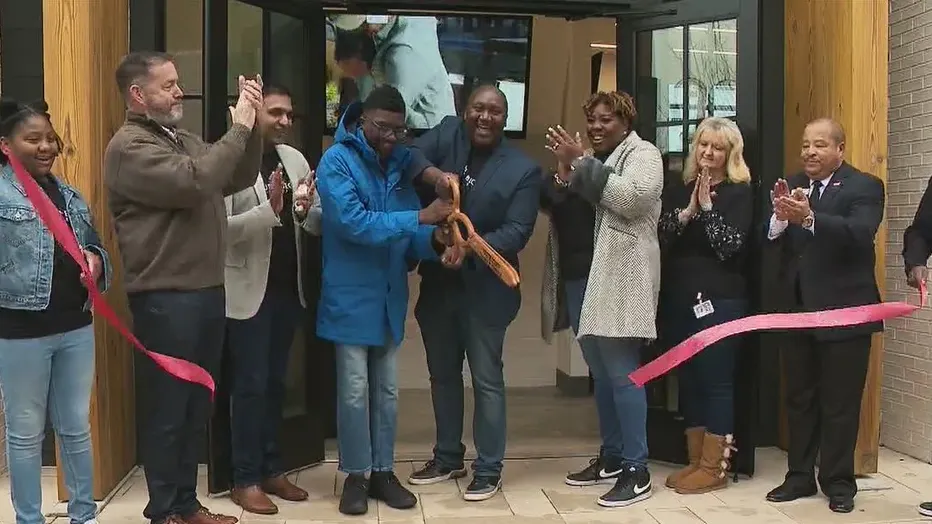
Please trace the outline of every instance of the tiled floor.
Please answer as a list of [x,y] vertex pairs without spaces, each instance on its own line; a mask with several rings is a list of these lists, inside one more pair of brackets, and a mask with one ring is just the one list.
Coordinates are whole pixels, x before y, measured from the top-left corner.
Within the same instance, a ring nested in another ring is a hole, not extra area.
[[[758,473],[753,479],[742,480],[715,494],[680,496],[662,486],[664,477],[671,469],[668,465],[652,464],[654,496],[630,508],[603,510],[593,503],[603,488],[573,488],[562,484],[563,474],[581,464],[579,458],[508,460],[506,467],[504,492],[485,503],[467,503],[459,496],[464,484],[452,482],[417,488],[420,503],[414,510],[398,511],[374,504],[368,516],[352,518],[341,516],[337,510],[337,496],[342,480],[331,462],[295,473],[296,482],[313,493],[311,500],[304,503],[279,502],[281,513],[273,517],[242,516],[244,524],[333,524],[345,522],[411,524],[588,524],[624,522],[630,524],[826,524],[843,523],[847,524],[923,522],[915,509],[925,493],[932,498],[932,466],[882,449],[879,473],[866,480],[858,497],[856,511],[848,515],[831,514],[821,496],[780,506],[763,501],[764,494],[781,479],[785,460],[782,452],[771,449],[758,450]],[[146,500],[145,484],[141,473],[135,473],[101,513],[100,524],[145,524],[141,512]],[[55,477],[48,474],[44,480],[46,511],[57,513],[64,512],[64,504],[54,503]],[[203,498],[204,503],[217,512],[242,515],[226,496]],[[0,523],[13,523],[6,479],[1,479],[0,488],[4,493],[0,502]],[[396,470],[402,475],[411,471],[414,463],[399,462]],[[57,517],[54,524],[67,524],[67,518]]]
[[[594,502],[606,487],[576,488],[563,484],[564,474],[586,464],[587,454],[598,447],[597,424],[591,399],[563,397],[552,388],[508,388],[508,458],[505,465],[503,493],[484,503],[467,503],[459,496],[467,481],[414,488],[419,497],[419,505],[410,511],[397,511],[373,503],[368,516],[353,518],[342,516],[336,508],[343,477],[336,472],[335,449],[328,449],[326,463],[292,474],[297,483],[312,493],[310,502],[299,503],[278,502],[282,512],[272,517],[245,516],[226,496],[202,498],[202,502],[214,511],[241,516],[244,524],[315,524],[355,522],[362,524],[580,524],[593,523],[664,524],[847,524],[923,522],[915,508],[927,495],[932,501],[932,466],[882,448],[879,473],[861,481],[854,514],[832,515],[822,497],[776,506],[763,501],[765,493],[781,481],[785,470],[785,455],[777,449],[758,449],[755,478],[741,480],[722,491],[704,495],[680,496],[662,485],[672,466],[659,463],[652,464],[653,498],[629,508],[604,510]],[[398,475],[404,478],[429,455],[434,432],[429,394],[422,390],[403,390],[400,394],[399,424],[396,451]],[[148,497],[142,472],[135,472],[102,509],[100,524],[146,524],[141,513]],[[44,478],[44,509],[56,524],[68,524],[64,504],[57,502],[54,470],[49,470]],[[8,479],[0,477],[0,524],[13,524]],[[206,467],[201,477],[201,493],[206,492]],[[464,442],[471,442],[471,427],[466,424]],[[471,420],[471,395],[467,395],[467,420]]]

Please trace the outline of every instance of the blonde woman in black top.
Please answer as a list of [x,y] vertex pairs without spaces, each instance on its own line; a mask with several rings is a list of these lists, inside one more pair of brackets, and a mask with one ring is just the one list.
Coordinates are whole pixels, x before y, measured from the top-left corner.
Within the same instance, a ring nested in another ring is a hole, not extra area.
[[[725,118],[709,118],[702,121],[695,132],[686,165],[683,184],[668,188],[663,197],[663,210],[658,224],[662,253],[661,307],[662,329],[661,338],[675,344],[708,327],[745,316],[748,308],[744,261],[745,246],[752,220],[752,193],[749,170],[743,158],[743,139],[736,123]],[[735,354],[741,343],[740,337],[731,337],[707,348],[680,367],[680,406],[687,425],[686,436],[690,464],[671,475],[665,484],[682,494],[704,493],[726,487],[724,471],[728,466],[734,421],[734,400],[733,381]]]

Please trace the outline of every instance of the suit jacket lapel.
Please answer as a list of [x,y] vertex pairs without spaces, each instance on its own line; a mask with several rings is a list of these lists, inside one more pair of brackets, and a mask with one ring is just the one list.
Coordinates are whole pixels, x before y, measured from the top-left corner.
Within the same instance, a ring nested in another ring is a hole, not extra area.
[[299,160],[291,149],[282,145],[276,145],[275,148],[280,160],[291,183],[292,187],[296,187],[301,178],[304,174],[304,170]]
[[847,163],[843,162],[833,175],[827,186],[824,190],[815,208],[816,211],[821,210],[828,210],[837,195],[844,185],[845,180],[848,176],[851,168]]

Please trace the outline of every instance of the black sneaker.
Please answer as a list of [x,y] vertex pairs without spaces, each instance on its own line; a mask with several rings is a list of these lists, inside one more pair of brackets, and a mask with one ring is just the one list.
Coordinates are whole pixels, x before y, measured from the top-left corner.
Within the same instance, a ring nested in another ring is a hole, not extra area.
[[464,500],[469,501],[483,501],[492,498],[500,491],[502,484],[501,477],[475,477],[466,489],[463,495]]
[[465,477],[467,473],[466,468],[453,469],[441,465],[435,459],[431,459],[420,469],[411,474],[408,479],[408,483],[414,485],[426,485],[438,483],[443,481]]
[[362,515],[367,513],[368,509],[369,487],[369,481],[363,474],[349,474],[345,480],[339,506],[339,510],[342,514],[351,515]]
[[402,485],[396,475],[392,472],[373,472],[370,477],[369,492],[369,496],[374,499],[382,501],[388,506],[395,509],[409,509],[414,507],[417,503],[417,497]]
[[919,505],[918,510],[921,515],[926,516],[932,517],[932,502],[924,502]]
[[590,461],[588,466],[579,472],[568,474],[565,478],[565,484],[572,486],[590,486],[605,483],[613,483],[621,474],[623,469],[620,463],[613,463],[614,461],[608,460],[601,458],[595,458]]
[[627,466],[618,478],[614,486],[610,491],[598,498],[597,502],[600,506],[607,507],[624,507],[645,500],[651,496],[651,477],[646,467],[640,466]]

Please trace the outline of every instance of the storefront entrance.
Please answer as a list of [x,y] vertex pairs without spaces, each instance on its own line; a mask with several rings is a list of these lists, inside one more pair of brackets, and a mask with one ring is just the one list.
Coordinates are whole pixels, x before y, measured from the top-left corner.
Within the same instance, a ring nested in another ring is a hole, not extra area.
[[[714,1],[640,2],[635,6],[605,2],[577,3],[563,9],[573,20],[601,16],[615,19],[614,42],[599,42],[615,61],[615,85],[636,95],[641,116],[638,132],[663,150],[668,184],[679,180],[692,131],[702,118],[721,115],[737,120],[747,140],[745,155],[759,181],[778,176],[765,168],[759,130],[764,117],[758,107],[760,85],[758,60],[761,50],[758,1],[718,0]],[[261,72],[266,81],[286,86],[293,94],[297,113],[294,142],[315,166],[327,141],[329,118],[340,97],[333,100],[328,71],[327,15],[335,14],[304,0],[160,0],[162,12],[152,43],[133,42],[135,48],[162,48],[175,55],[185,92],[185,127],[215,141],[227,130],[227,106],[235,97],[235,74]],[[320,245],[312,239],[307,252],[308,311],[305,323],[295,341],[289,373],[282,447],[288,469],[313,465],[332,456],[336,414],[333,346],[315,337],[314,322],[320,275]],[[520,421],[549,420],[548,425],[572,424],[583,429],[587,449],[573,450],[572,454],[595,453],[599,438],[591,399],[563,399],[554,388],[511,388],[516,379],[506,373],[512,412],[523,410]],[[759,340],[749,338],[738,369],[737,438],[741,449],[736,466],[740,473],[753,474],[753,450],[758,442],[771,443],[769,436],[758,433],[759,419],[776,417],[776,405],[761,417],[758,390],[762,368],[775,377],[775,368],[762,365]],[[653,460],[685,462],[676,373],[649,385],[649,443]],[[206,444],[210,491],[215,494],[231,488],[229,375],[226,371],[219,384],[217,407]],[[520,63],[503,59],[516,43],[485,46],[476,79],[503,82],[494,68],[514,69],[505,85],[525,107],[536,82],[547,83],[546,71],[535,69],[528,75]],[[410,437],[398,451],[416,459],[430,450],[433,438],[428,392],[402,392],[401,410],[418,416],[400,415],[399,439]],[[535,150],[543,132],[536,128],[533,105],[509,134]],[[555,7],[556,3],[525,4],[516,0],[498,8],[506,12],[536,14]],[[450,75],[456,93],[469,87],[470,75]],[[566,413],[582,414],[581,419],[556,416],[548,408],[565,404]],[[457,11],[489,12],[464,1]],[[508,18],[501,16],[488,26],[501,31]],[[644,359],[666,348],[660,340]],[[569,101],[574,118],[582,99]],[[580,49],[587,64],[595,51]],[[507,27],[519,39],[522,30],[516,25]],[[526,43],[534,39],[528,19]],[[559,435],[557,431],[552,448],[561,449]],[[522,344],[543,346],[543,342],[523,340]],[[414,342],[409,355],[424,349]],[[547,232],[543,221],[534,237]],[[445,16],[444,10],[431,10],[429,15]],[[354,9],[365,9],[367,2],[357,2]],[[526,298],[524,308],[537,309]],[[469,50],[469,42],[462,40],[458,44]],[[415,421],[406,430],[405,420]],[[748,271],[757,276],[756,265]]]

